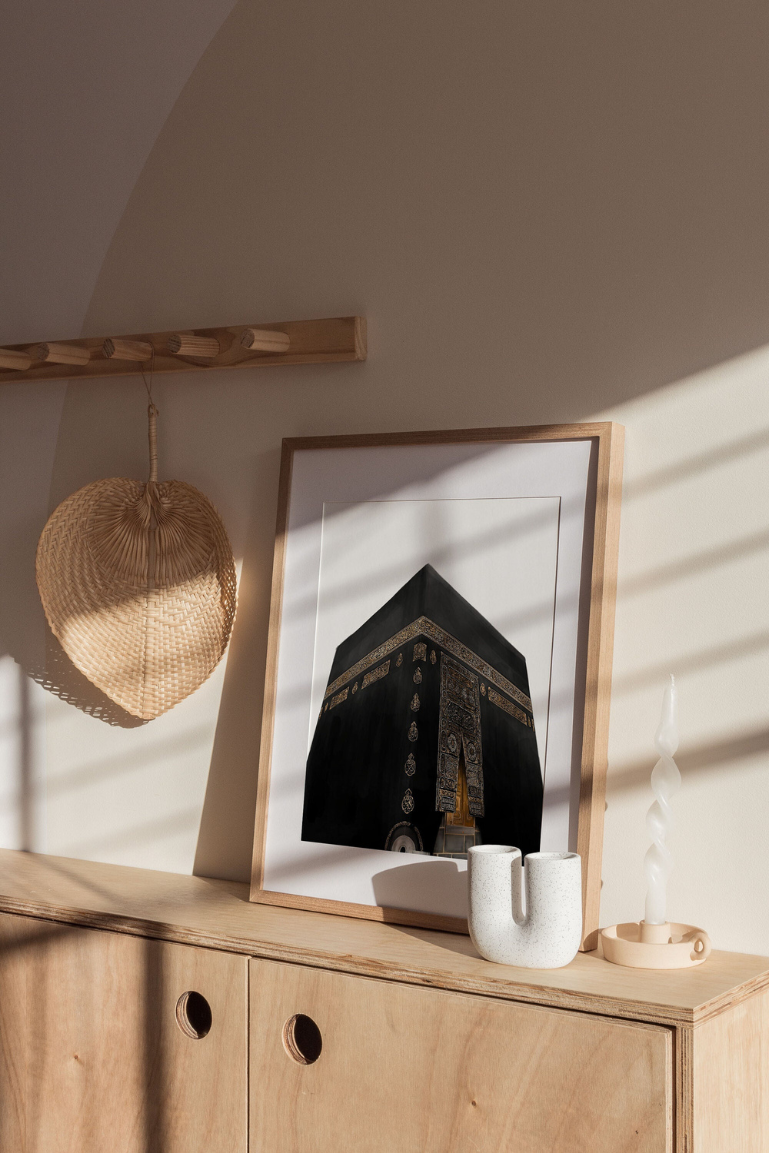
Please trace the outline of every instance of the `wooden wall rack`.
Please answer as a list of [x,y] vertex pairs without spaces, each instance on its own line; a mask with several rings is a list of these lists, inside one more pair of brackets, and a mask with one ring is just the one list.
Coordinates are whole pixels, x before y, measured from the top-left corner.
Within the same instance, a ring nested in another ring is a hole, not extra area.
[[127,336],[96,338],[6,346],[0,350],[0,383],[22,380],[93,378],[135,374],[143,368],[158,373],[287,364],[303,364],[366,360],[366,322],[364,317],[351,317],[133,334]]

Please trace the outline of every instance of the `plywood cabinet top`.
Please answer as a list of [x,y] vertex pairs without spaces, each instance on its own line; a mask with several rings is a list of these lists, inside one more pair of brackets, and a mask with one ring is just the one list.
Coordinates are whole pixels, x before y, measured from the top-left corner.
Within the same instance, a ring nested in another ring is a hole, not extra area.
[[532,970],[492,964],[480,959],[468,937],[249,903],[248,885],[0,849],[0,910],[373,977],[670,1025],[692,1025],[710,1018],[769,985],[769,958],[715,951],[702,967],[672,972],[633,970],[610,965],[596,953],[580,954],[566,969]]

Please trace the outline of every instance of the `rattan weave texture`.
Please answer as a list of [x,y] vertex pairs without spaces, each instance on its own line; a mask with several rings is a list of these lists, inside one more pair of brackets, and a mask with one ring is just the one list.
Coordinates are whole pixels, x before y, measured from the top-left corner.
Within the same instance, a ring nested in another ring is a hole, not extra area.
[[49,625],[72,661],[92,682],[130,714],[148,720],[160,716],[196,690],[210,676],[226,650],[236,610],[236,572],[231,548],[223,523],[208,498],[191,485],[177,481],[141,483],[124,477],[94,481],[65,499],[50,516],[38,544],[36,567],[38,588]]

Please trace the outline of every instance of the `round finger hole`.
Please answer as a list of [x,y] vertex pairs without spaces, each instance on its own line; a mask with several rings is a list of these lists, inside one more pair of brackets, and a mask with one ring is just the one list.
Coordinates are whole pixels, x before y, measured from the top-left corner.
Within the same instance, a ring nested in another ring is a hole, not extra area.
[[319,1058],[322,1048],[322,1039],[320,1031],[317,1025],[309,1016],[302,1014],[296,1014],[285,1022],[283,1033],[283,1043],[290,1057],[298,1063],[305,1065],[313,1064]]
[[212,1012],[208,1001],[199,993],[195,991],[186,991],[179,999],[176,1006],[176,1017],[178,1025],[185,1034],[194,1039],[202,1039],[209,1033],[212,1023]]

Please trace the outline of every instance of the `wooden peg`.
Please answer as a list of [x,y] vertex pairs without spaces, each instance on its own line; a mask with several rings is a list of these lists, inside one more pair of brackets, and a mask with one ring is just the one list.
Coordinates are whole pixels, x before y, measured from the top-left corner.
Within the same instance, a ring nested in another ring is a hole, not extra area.
[[0,384],[13,380],[95,378],[134,374],[151,366],[155,373],[250,368],[280,364],[311,364],[366,360],[366,320],[361,317],[338,317],[305,321],[268,322],[269,326],[251,325],[211,326],[185,332],[164,331],[111,337],[74,338],[57,342],[42,342],[36,345],[16,344],[0,349]]
[[147,342],[114,338],[106,338],[102,347],[102,352],[105,359],[113,359],[128,361],[142,362],[151,360],[153,353],[153,346]]
[[44,342],[35,345],[28,350],[32,359],[55,364],[83,366],[88,363],[90,359],[89,349],[69,344]]
[[240,342],[243,347],[254,352],[259,351],[275,353],[282,353],[287,352],[290,346],[290,340],[289,335],[283,332],[248,327],[242,332]]
[[0,349],[0,368],[21,371],[28,369],[32,363],[32,359],[30,355],[21,351],[6,349]]
[[168,340],[168,351],[174,355],[204,358],[211,358],[217,356],[220,350],[219,343],[215,338],[189,334],[177,333],[170,336]]

